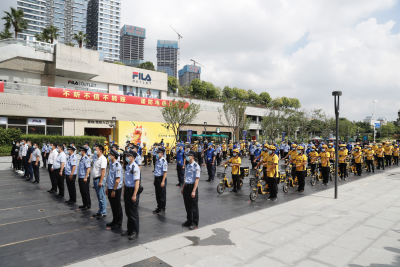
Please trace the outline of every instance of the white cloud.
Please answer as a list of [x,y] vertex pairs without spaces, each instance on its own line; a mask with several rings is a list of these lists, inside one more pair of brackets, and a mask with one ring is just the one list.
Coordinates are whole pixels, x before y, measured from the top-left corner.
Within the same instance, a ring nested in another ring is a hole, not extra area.
[[[207,67],[202,70],[202,78],[222,87],[226,85],[247,89],[252,89],[257,92],[268,91],[273,97],[286,96],[299,98],[305,108],[321,107],[333,115],[333,99],[331,92],[337,90],[343,91],[341,115],[356,120],[361,120],[372,112],[372,98],[378,99],[376,110],[377,116],[385,116],[390,120],[395,118],[400,107],[399,97],[400,81],[400,34],[394,35],[390,31],[395,22],[389,20],[384,24],[378,24],[371,14],[377,11],[391,8],[397,4],[397,0],[344,0],[338,1],[322,0],[286,0],[276,1],[250,0],[246,1],[206,0],[193,2],[185,1],[153,1],[135,2],[123,1],[123,23],[147,28],[146,46],[154,50],[145,50],[145,59],[156,62],[156,39],[177,40],[176,34],[169,28],[170,24],[184,37],[181,42],[181,66],[191,63],[189,59],[195,59]],[[296,42],[306,36],[307,44],[289,55],[285,52],[291,47],[296,46]]]

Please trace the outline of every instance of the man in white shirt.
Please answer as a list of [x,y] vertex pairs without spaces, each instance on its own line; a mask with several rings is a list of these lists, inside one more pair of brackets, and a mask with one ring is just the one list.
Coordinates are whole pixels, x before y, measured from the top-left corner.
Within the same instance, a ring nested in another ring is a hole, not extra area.
[[26,156],[28,148],[25,138],[24,140],[23,138],[20,144],[21,156],[22,163],[24,168],[24,174],[23,178],[27,178],[29,175],[28,160]]
[[54,163],[54,162],[58,155],[58,153],[56,149],[57,144],[56,143],[52,143],[51,146],[51,151],[48,153],[50,153],[48,157],[48,170],[52,186],[50,190],[49,190],[46,192],[52,193],[56,193],[57,191],[57,184],[56,175],[54,171],[53,169],[52,171],[52,167]]
[[65,177],[64,170],[66,162],[66,156],[64,152],[64,148],[63,144],[57,144],[57,152],[59,153],[53,163],[52,170],[55,173],[57,182],[57,186],[59,190],[59,194],[54,197],[58,198],[63,198],[64,196],[64,183]]
[[33,149],[32,155],[31,156],[32,166],[35,178],[35,179],[33,182],[33,184],[38,184],[40,181],[39,171],[40,163],[40,157],[41,153],[38,147],[38,143],[36,142],[34,142],[32,147]]
[[92,216],[98,218],[96,219],[101,219],[105,217],[107,213],[106,209],[107,207],[107,203],[105,191],[106,182],[104,178],[105,178],[105,174],[107,166],[107,160],[103,154],[104,150],[104,146],[97,144],[95,148],[97,153],[97,158],[93,165],[92,172],[93,182],[99,203],[99,209],[97,213]]

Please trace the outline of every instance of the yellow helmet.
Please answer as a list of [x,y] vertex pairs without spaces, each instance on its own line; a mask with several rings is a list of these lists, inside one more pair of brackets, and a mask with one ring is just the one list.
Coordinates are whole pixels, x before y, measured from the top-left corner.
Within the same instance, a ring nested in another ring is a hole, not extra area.
[[322,144],[322,148],[327,148],[328,146],[324,144],[323,146]]
[[233,152],[239,153],[239,150],[238,149],[234,149]]
[[143,145],[146,145],[146,142],[143,142]]
[[106,144],[109,142],[105,141],[103,142]]
[[268,147],[270,148],[268,149],[272,150],[276,150],[276,147],[272,145]]
[[298,146],[297,149],[305,150],[304,149],[304,147],[300,146]]
[[346,147],[346,145],[344,144],[340,144],[340,147]]
[[297,147],[297,144],[291,144],[293,145],[290,147],[295,148]]

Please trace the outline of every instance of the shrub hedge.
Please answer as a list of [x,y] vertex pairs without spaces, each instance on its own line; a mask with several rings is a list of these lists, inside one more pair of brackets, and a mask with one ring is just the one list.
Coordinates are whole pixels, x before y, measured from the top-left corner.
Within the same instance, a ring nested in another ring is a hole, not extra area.
[[[12,145],[11,146],[7,145],[9,146],[0,146],[0,156],[11,156],[11,153]],[[12,144],[12,140],[11,143]]]
[[51,142],[66,143],[67,147],[73,140],[75,143],[75,147],[83,146],[86,141],[89,142],[91,148],[95,142],[96,143],[102,144],[107,140],[105,137],[101,136],[71,136],[49,135],[44,135],[32,134],[28,135],[24,134],[26,135],[21,135],[21,139],[30,140],[33,144],[34,142],[38,143],[40,148],[41,148],[43,142],[48,142],[53,143]]
[[[12,145],[13,140],[21,140],[22,131],[19,129],[6,129],[0,128],[0,146],[8,146]],[[11,146],[10,149],[11,151]]]

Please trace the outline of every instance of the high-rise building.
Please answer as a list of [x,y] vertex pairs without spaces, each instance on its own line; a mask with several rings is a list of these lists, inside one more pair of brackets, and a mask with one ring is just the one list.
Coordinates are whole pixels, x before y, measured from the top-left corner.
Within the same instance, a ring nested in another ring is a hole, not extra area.
[[121,11],[121,0],[89,0],[88,6],[87,25],[86,27],[89,41],[89,46],[93,48],[97,48],[101,55],[105,60],[118,61],[120,53],[120,43]]
[[86,21],[88,0],[18,0],[16,3],[17,8],[23,10],[25,15],[24,17],[28,22],[28,29],[18,34],[19,38],[33,39],[33,36],[37,33],[41,33],[46,26],[53,25],[59,28],[59,41],[65,43],[74,42],[72,39],[74,33],[81,31],[86,34]]
[[195,79],[200,79],[201,69],[201,67],[197,66],[189,65],[187,65],[182,68],[184,69],[179,70],[179,82],[182,87],[185,84],[190,85],[191,82]]
[[162,40],[158,40],[157,43],[157,67],[170,67],[173,71],[173,76],[177,77],[178,72],[177,69],[177,62],[178,46],[178,42],[176,41]]
[[120,35],[121,40],[120,45],[120,60],[144,60],[144,41],[146,38],[146,29],[134,26],[125,25],[121,28]]

